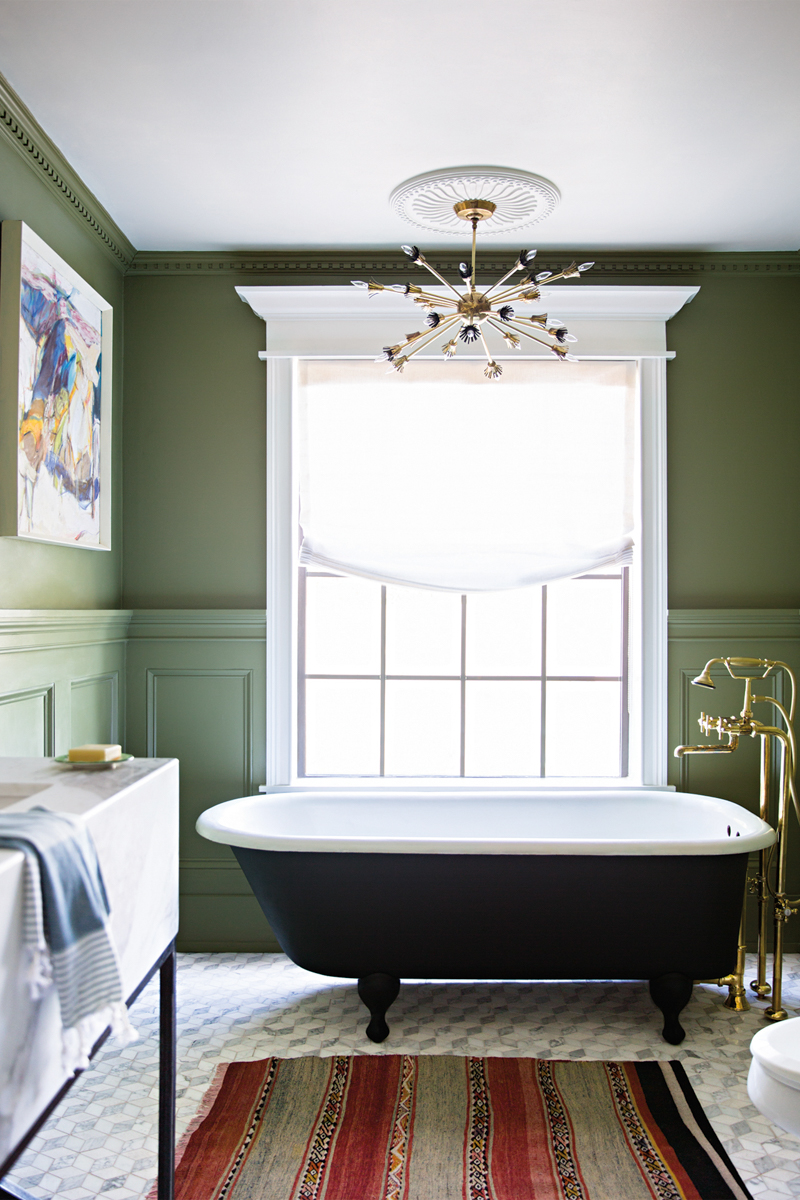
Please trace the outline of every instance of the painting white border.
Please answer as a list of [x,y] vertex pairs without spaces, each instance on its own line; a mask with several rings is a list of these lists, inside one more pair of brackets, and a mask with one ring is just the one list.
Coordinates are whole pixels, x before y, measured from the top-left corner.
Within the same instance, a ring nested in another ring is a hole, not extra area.
[[[113,338],[113,306],[96,292],[78,273],[22,221],[6,220],[2,222],[0,270],[0,536],[17,538],[27,541],[78,549],[107,551],[111,549],[112,504],[111,485]],[[47,538],[19,531],[18,522],[18,479],[19,328],[21,293],[21,263],[24,242],[97,307],[101,315],[101,353],[102,357],[100,447],[100,524],[98,544],[84,543],[70,539]]]

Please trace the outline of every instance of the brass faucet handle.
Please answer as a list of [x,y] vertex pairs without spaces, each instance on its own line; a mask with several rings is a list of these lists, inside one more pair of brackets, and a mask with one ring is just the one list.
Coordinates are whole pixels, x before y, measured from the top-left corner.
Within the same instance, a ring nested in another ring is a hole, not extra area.
[[716,732],[719,738],[722,739],[722,718],[714,718],[707,714],[701,712],[698,722],[701,731],[705,736],[709,736],[712,732]]

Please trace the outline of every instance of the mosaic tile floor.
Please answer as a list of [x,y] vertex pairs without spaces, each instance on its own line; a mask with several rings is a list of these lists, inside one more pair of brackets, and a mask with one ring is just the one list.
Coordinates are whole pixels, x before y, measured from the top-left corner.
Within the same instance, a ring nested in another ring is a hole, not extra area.
[[[266,1057],[345,1053],[459,1054],[618,1059],[681,1058],[705,1110],[755,1198],[769,1200],[800,1195],[800,1142],[772,1126],[750,1103],[745,1089],[751,1036],[764,1025],[758,1001],[749,1013],[737,1014],[722,1008],[723,990],[699,985],[681,1018],[688,1035],[680,1048],[670,1047],[660,1038],[660,1016],[641,983],[405,983],[389,1014],[391,1038],[378,1048],[364,1034],[366,1011],[358,999],[353,982],[306,973],[280,954],[180,955],[178,980],[179,1030],[178,1126],[181,1133],[196,1109],[218,1062]],[[10,1178],[36,1198],[127,1200],[146,1195],[155,1175],[157,1099],[157,983],[152,983],[131,1011],[142,1039],[123,1050],[104,1049],[18,1163]],[[791,1015],[800,1015],[800,954],[786,960],[784,1002]]]

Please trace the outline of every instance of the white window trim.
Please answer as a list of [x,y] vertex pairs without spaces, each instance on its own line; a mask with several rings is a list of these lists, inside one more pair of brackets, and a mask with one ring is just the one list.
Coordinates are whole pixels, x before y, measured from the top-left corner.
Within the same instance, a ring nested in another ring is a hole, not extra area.
[[[392,296],[382,312],[365,308],[360,294],[348,288],[246,287],[236,291],[267,323],[267,350],[259,356],[267,360],[267,694],[266,789],[327,787],[321,779],[292,783],[296,691],[293,653],[296,587],[292,538],[293,469],[291,436],[293,383],[296,360],[312,357],[372,357],[383,341],[382,325],[386,325],[389,339],[396,334],[396,316],[409,316],[406,298]],[[667,627],[666,360],[675,356],[666,349],[666,321],[697,294],[697,287],[585,287],[554,290],[548,307],[580,335],[581,358],[633,359],[639,363],[642,497],[642,640],[641,785],[645,787],[667,787]],[[436,786],[496,791],[507,786],[575,787],[577,780],[536,779],[515,784],[504,781],[437,781]],[[430,788],[429,783],[366,780],[362,783],[377,787]],[[589,784],[599,787],[637,786],[618,780]],[[334,787],[346,787],[346,781],[337,780]]]

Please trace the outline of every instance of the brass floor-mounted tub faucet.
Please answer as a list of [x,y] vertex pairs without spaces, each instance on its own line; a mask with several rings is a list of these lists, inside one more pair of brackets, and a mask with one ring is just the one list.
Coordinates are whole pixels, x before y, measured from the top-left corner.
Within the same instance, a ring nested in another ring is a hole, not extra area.
[[[740,1012],[749,1009],[744,983],[745,961],[745,912],[748,893],[757,895],[758,908],[758,938],[757,977],[750,984],[751,990],[760,998],[772,993],[771,1005],[764,1014],[772,1021],[785,1020],[789,1015],[782,1005],[782,980],[784,925],[800,904],[800,900],[790,900],[785,892],[790,799],[800,822],[800,810],[795,783],[796,743],[793,725],[795,712],[796,678],[791,668],[784,662],[744,657],[711,658],[692,684],[713,689],[715,685],[709,671],[714,664],[723,663],[731,678],[745,682],[744,704],[739,716],[713,718],[702,712],[698,723],[703,734],[709,736],[716,731],[720,744],[675,747],[675,757],[697,753],[734,753],[742,736],[761,737],[760,784],[760,817],[770,822],[770,762],[772,739],[777,739],[781,748],[777,812],[773,823],[779,837],[772,847],[761,850],[758,875],[749,878],[741,922],[736,968],[731,974],[715,982],[730,989],[725,1005]],[[783,670],[791,681],[791,698],[789,711],[774,697],[752,695],[753,684],[766,677],[776,668]],[[781,716],[785,729],[754,720],[752,704],[772,704]],[[771,901],[774,931],[772,987],[766,981],[767,935],[768,912]],[[762,670],[761,676],[735,674],[734,669]],[[771,868],[776,855],[775,884],[770,882]]]

